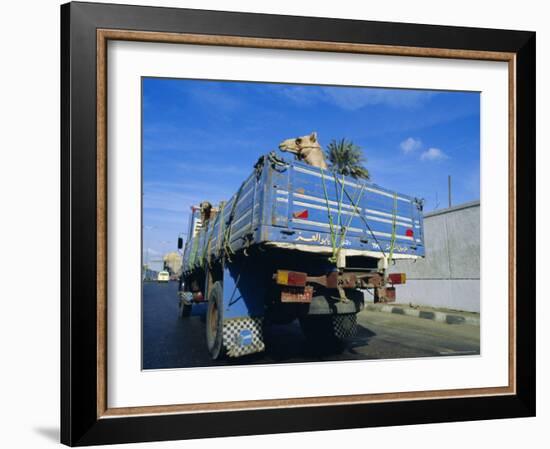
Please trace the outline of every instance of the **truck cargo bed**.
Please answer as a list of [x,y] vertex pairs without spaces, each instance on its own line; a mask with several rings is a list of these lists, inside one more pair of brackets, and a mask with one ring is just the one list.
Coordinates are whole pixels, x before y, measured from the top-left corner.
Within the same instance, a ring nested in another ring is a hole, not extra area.
[[225,254],[236,253],[252,246],[261,245],[332,255],[338,247],[344,250],[347,255],[383,258],[391,252],[394,259],[424,257],[424,239],[421,201],[405,194],[394,192],[369,182],[331,173],[298,161],[286,161],[270,154],[260,158],[253,171],[227,203],[220,204],[216,216],[202,224],[199,208],[193,208],[187,242],[184,251],[184,271],[190,271]]

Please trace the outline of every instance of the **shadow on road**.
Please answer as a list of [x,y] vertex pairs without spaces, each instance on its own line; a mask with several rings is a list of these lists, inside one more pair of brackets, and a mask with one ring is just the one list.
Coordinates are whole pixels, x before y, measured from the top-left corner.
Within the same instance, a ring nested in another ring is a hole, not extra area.
[[356,348],[363,348],[369,345],[369,340],[377,335],[376,333],[361,325],[357,323],[357,330],[356,334],[353,338],[348,340],[346,344],[347,346],[347,350],[352,354],[360,355]]
[[143,369],[188,368],[214,366],[228,366],[350,360],[388,359],[450,355],[466,355],[479,354],[479,327],[461,325],[455,326],[393,314],[375,313],[363,314],[355,335],[340,344],[317,337],[306,338],[298,321],[283,325],[266,325],[264,332],[266,352],[227,360],[212,360],[206,346],[204,316],[207,304],[194,305],[191,316],[183,318],[179,317],[177,283],[163,284],[145,283],[143,291]]
[[361,325],[357,325],[357,334],[353,337],[344,341],[325,340],[319,341],[313,341],[305,337],[298,323],[294,322],[287,325],[272,325],[264,328],[264,340],[266,344],[266,352],[255,354],[231,361],[235,364],[285,363],[355,359],[357,357],[365,358],[356,348],[364,348],[369,345],[369,340],[377,334]]

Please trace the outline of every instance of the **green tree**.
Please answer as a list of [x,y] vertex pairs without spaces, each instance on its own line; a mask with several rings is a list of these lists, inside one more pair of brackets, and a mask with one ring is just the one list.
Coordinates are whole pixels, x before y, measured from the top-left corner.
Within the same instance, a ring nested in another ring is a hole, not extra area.
[[331,171],[356,178],[370,179],[370,174],[367,168],[363,167],[367,160],[363,155],[362,149],[351,141],[348,141],[344,138],[338,141],[332,140],[327,147],[327,157],[329,161],[329,167]]

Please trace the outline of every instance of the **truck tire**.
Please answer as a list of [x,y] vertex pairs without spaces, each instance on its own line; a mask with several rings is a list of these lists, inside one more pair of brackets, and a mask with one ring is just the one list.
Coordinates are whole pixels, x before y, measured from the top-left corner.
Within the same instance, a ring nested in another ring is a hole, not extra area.
[[179,312],[180,317],[183,318],[189,317],[191,314],[192,309],[192,305],[190,304],[186,304],[180,301]]
[[206,315],[206,338],[208,349],[212,359],[217,360],[222,359],[225,355],[225,349],[223,345],[223,287],[221,281],[215,282],[208,295],[208,307]]
[[315,343],[330,343],[343,341],[346,338],[354,335],[356,328],[356,313],[349,314],[333,315],[313,315],[300,318],[300,324],[303,332],[307,339]]
[[309,342],[317,345],[321,345],[327,343],[331,343],[336,341],[333,330],[332,321],[332,315],[319,315],[317,316],[308,316],[300,318],[300,326],[304,335]]

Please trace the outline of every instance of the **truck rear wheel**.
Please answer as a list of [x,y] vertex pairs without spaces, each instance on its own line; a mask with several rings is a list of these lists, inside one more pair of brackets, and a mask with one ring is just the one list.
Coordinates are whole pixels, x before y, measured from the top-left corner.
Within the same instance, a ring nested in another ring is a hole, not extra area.
[[342,341],[346,338],[354,335],[356,330],[356,313],[349,314],[333,315],[311,315],[300,318],[300,324],[303,332],[308,340],[321,343]]
[[180,317],[183,318],[191,316],[192,306],[191,304],[186,304],[182,302],[180,302]]
[[221,282],[217,281],[214,284],[208,295],[208,307],[206,317],[206,338],[208,349],[212,359],[217,360],[224,357],[223,336],[223,287]]

